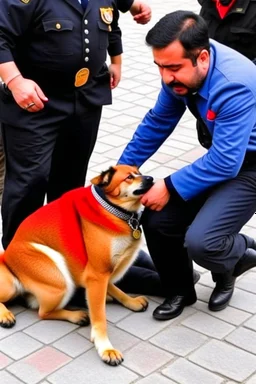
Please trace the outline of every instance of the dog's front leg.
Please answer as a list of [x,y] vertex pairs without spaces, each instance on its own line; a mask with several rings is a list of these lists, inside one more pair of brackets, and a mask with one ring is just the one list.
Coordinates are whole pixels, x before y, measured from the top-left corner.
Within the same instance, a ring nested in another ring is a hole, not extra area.
[[123,361],[123,357],[120,351],[114,349],[108,337],[107,332],[106,307],[106,303],[107,289],[109,278],[109,274],[95,273],[88,267],[86,269],[86,293],[92,329],[91,332],[91,341],[94,343],[99,355],[104,362],[110,365],[114,366],[118,365]]
[[148,306],[148,302],[146,298],[143,296],[132,297],[128,295],[121,290],[112,283],[109,283],[108,286],[107,291],[108,295],[109,295],[120,303],[124,306],[132,310],[137,312],[144,311],[146,310]]

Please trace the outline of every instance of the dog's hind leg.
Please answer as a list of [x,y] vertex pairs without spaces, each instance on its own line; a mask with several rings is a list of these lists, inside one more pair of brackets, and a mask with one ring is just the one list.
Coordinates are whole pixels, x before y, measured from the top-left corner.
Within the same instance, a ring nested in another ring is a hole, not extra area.
[[9,328],[13,326],[16,322],[14,314],[5,307],[4,303],[16,297],[18,293],[18,282],[9,270],[5,265],[6,264],[1,263],[0,266],[0,326],[5,328]]
[[73,310],[63,309],[61,304],[65,295],[65,285],[61,286],[60,281],[58,281],[58,285],[56,284],[51,286],[42,284],[38,285],[34,288],[32,293],[35,295],[39,305],[38,313],[40,318],[46,320],[46,319],[63,320],[71,322],[82,326],[87,325],[90,323],[89,317],[87,311],[77,310]]
[[91,334],[91,341],[94,342],[96,348],[99,355],[104,362],[110,365],[114,366],[118,365],[123,361],[123,357],[120,351],[114,349],[107,335],[107,331],[106,308],[105,309],[106,301],[107,287],[109,279],[109,274],[105,273],[94,273],[93,269],[88,265],[85,271],[85,277],[87,301],[88,302],[90,318],[92,327]]
[[124,306],[136,312],[144,311],[146,310],[148,306],[148,302],[146,298],[144,296],[132,297],[128,295],[121,290],[112,283],[108,283],[107,293],[113,298]]

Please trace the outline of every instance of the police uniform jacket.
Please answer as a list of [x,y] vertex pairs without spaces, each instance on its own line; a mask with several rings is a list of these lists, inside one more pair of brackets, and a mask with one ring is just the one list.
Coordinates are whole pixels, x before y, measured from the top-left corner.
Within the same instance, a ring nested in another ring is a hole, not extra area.
[[[122,53],[121,31],[118,26],[118,9],[127,12],[134,0],[90,0],[85,13],[78,0],[0,0],[0,63],[14,61],[25,78],[32,79],[40,86],[47,97],[54,95],[72,95],[75,90],[84,101],[96,105],[111,104],[110,76],[106,63],[106,55],[115,56]],[[77,72],[85,67],[85,74],[89,74],[87,81],[83,85],[86,76],[77,80],[77,88],[75,85]],[[3,103],[0,109],[0,118],[4,121],[5,109]],[[7,95],[2,95],[1,99],[7,103]],[[10,109],[6,110],[10,114]]]
[[204,18],[207,23],[210,37],[238,51],[243,54],[251,60],[256,59],[256,0],[236,0],[234,4],[222,20],[216,8],[216,1],[212,0],[197,0],[201,6],[200,15]]

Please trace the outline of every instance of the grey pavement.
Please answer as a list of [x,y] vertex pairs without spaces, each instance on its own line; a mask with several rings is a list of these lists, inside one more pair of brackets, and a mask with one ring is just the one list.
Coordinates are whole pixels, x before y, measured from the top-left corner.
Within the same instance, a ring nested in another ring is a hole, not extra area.
[[[210,312],[206,307],[213,285],[209,272],[195,265],[196,269],[201,273],[201,278],[196,287],[198,301],[192,306],[185,309],[182,315],[173,320],[161,322],[152,319],[152,311],[162,300],[157,297],[149,297],[149,309],[143,313],[134,313],[116,304],[107,304],[108,331],[113,344],[124,353],[124,363],[117,367],[110,367],[101,362],[90,339],[90,327],[79,327],[70,323],[58,321],[40,321],[35,312],[16,305],[12,307],[17,316],[17,323],[13,329],[0,329],[0,384],[107,384],[129,384],[133,383],[146,384],[225,384],[237,383],[256,384],[256,270],[251,270],[238,279],[233,297],[228,307],[220,312]],[[146,112],[154,105],[160,86],[160,77],[152,59],[151,51],[144,43],[145,34],[159,18],[176,9],[199,10],[196,0],[186,0],[181,3],[177,0],[147,0],[153,11],[152,21],[146,26],[137,25],[128,14],[122,15],[120,23],[123,31],[124,47],[122,80],[119,86],[113,93],[113,105],[104,108],[98,140],[91,160],[88,180],[99,172],[116,163],[123,149]],[[202,154],[203,150],[196,139],[195,120],[191,114],[186,113],[172,137],[164,143],[158,152],[142,167],[142,171],[158,179],[189,163]],[[243,230],[249,235],[255,236],[256,217],[252,217]]]

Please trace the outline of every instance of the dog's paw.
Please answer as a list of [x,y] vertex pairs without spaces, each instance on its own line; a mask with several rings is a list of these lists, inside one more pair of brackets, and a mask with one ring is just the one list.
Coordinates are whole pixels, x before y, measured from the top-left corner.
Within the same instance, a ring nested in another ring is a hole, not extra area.
[[4,328],[10,328],[14,326],[16,322],[16,321],[15,317],[11,311],[6,311],[5,313],[1,314],[0,319],[0,326]]
[[126,302],[125,306],[133,311],[140,312],[144,311],[146,310],[148,306],[148,302],[146,298],[143,296],[140,296],[136,297],[129,297],[129,300],[130,301]]
[[90,319],[88,313],[84,311],[70,311],[69,321],[70,321],[80,326],[86,326],[90,324]]
[[101,357],[104,363],[105,363],[112,366],[117,366],[123,362],[123,356],[121,352],[115,349],[109,349],[102,352]]

